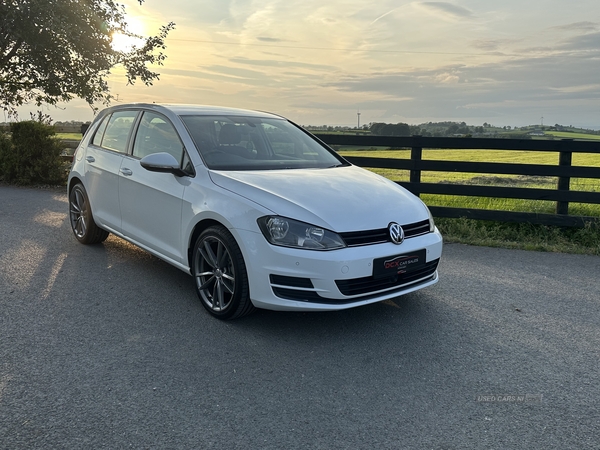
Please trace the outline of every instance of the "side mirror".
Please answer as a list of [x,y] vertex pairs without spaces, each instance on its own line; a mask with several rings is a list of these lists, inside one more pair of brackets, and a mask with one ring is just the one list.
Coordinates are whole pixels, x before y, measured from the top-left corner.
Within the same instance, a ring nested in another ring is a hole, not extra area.
[[171,154],[164,152],[150,154],[144,157],[140,161],[140,165],[147,170],[152,172],[171,173],[176,176],[184,176],[187,174],[180,168],[180,164]]

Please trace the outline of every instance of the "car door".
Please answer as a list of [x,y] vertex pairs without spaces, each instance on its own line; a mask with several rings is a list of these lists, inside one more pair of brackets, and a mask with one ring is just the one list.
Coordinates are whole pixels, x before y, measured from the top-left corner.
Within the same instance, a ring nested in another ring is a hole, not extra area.
[[162,152],[171,153],[181,164],[186,158],[184,147],[175,129],[166,117],[150,111],[145,111],[139,123],[132,148],[132,154],[124,157],[120,170],[119,195],[122,223],[122,233],[129,239],[174,261],[187,264],[187,255],[182,243],[181,215],[184,190],[189,183],[189,177],[148,171],[140,165],[141,158],[150,154]]
[[139,111],[133,110],[125,110],[123,111],[116,111],[106,116],[99,125],[86,151],[84,168],[86,188],[96,223],[109,230],[117,233],[121,231],[121,217],[118,192],[119,172],[124,154],[127,152],[128,144],[133,126]]

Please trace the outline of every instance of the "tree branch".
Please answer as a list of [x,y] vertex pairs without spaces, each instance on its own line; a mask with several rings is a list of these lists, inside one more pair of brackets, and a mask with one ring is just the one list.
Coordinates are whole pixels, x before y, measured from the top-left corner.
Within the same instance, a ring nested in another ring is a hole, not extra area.
[[10,51],[5,55],[0,58],[0,68],[4,69],[4,67],[17,52],[21,47],[23,44],[23,39],[18,39],[15,43]]

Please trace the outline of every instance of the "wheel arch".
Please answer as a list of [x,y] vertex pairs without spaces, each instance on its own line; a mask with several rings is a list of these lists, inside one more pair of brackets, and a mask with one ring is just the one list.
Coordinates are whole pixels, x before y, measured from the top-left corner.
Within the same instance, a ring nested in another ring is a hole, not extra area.
[[73,177],[69,179],[67,189],[67,194],[71,194],[70,193],[72,189],[76,184],[81,183],[83,186],[83,181],[77,176],[73,176]]
[[190,268],[190,272],[192,271],[192,267],[193,247],[196,241],[202,232],[208,228],[216,225],[221,226],[227,229],[228,227],[224,224],[216,219],[210,218],[206,218],[196,223],[193,229],[188,242],[187,254],[188,266]]

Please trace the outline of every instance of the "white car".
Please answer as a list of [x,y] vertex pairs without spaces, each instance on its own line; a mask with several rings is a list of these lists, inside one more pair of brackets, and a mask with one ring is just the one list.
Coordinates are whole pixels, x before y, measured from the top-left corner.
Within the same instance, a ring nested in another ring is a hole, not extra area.
[[320,311],[345,309],[393,298],[432,285],[438,281],[437,267],[442,253],[442,238],[424,202],[395,183],[347,162],[329,147],[287,119],[268,113],[217,107],[180,105],[128,104],[102,110],[88,130],[76,151],[68,181],[70,221],[75,237],[83,244],[101,243],[111,233],[138,246],[193,276],[198,294],[205,308],[217,318],[228,319],[242,316],[256,309]]

